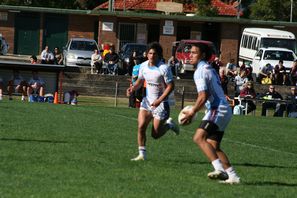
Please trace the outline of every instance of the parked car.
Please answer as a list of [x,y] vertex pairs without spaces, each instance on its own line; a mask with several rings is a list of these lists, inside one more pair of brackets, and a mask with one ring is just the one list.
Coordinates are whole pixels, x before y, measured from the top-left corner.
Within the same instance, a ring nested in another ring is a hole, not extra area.
[[95,49],[99,50],[98,45],[95,40],[91,39],[81,38],[73,38],[68,41],[66,46],[63,48],[64,64],[65,66],[78,67],[90,66],[91,64],[91,57],[94,52]]
[[214,45],[211,41],[199,40],[181,40],[178,45],[175,55],[176,58],[179,62],[179,73],[184,73],[195,70],[194,66],[191,64],[190,63],[190,51],[192,44],[197,43],[202,43],[208,45],[211,49],[213,54],[210,60],[208,61],[212,62],[215,58],[218,53]]
[[5,39],[0,32],[0,55],[6,55],[8,51],[9,47]]
[[147,46],[146,44],[132,43],[126,43],[121,49],[119,52],[120,60],[120,66],[119,64],[120,69],[124,70],[127,69],[129,64],[130,64],[130,59],[128,58],[132,55],[133,51],[136,51],[136,56],[142,56],[143,52],[147,50]]
[[293,63],[297,58],[294,52],[291,50],[284,48],[260,48],[257,52],[253,59],[251,66],[252,66],[254,75],[256,75],[258,77],[259,72],[260,72],[262,67],[269,63],[270,64],[274,67],[275,66],[279,63],[279,60],[283,60],[283,65],[287,68],[291,68]]

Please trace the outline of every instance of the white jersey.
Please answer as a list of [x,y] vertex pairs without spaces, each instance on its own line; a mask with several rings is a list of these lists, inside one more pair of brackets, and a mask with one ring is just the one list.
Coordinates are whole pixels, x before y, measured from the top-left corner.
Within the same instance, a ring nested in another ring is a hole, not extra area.
[[146,97],[150,104],[151,103],[152,103],[162,95],[167,85],[173,81],[173,76],[170,67],[162,62],[161,61],[155,66],[149,66],[148,63],[150,61],[145,61],[140,65],[139,74],[138,78],[142,79],[146,81]]
[[196,85],[197,91],[197,92],[206,91],[208,94],[208,100],[205,106],[209,109],[214,109],[218,108],[219,105],[228,105],[228,103],[226,100],[221,84],[219,77],[216,72],[209,64],[204,61],[202,61],[198,63],[197,68],[194,74],[194,80]]
[[218,126],[218,131],[224,131],[228,124],[232,116],[232,111],[225,97],[218,74],[216,72],[209,64],[204,61],[198,62],[197,68],[194,74],[194,79],[198,93],[202,91],[207,92],[208,96],[207,102],[205,104],[207,110],[205,115],[202,120],[210,121],[214,123]]

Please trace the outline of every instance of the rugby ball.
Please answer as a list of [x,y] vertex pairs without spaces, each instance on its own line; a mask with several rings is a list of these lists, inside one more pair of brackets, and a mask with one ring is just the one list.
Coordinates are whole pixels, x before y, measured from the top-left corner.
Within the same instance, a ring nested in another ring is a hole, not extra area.
[[183,120],[185,116],[185,112],[189,111],[191,110],[193,106],[189,105],[187,106],[185,106],[180,112],[178,118],[178,122],[181,126],[182,125],[187,125],[191,123],[195,120],[197,119],[197,111],[195,114],[192,118],[192,119],[189,123],[185,123],[183,124],[182,121]]

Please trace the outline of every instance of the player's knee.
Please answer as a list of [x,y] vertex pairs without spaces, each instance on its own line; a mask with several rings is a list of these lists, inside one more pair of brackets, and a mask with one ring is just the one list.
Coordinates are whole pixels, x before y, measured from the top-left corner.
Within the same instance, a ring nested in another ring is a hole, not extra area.
[[196,133],[193,137],[193,142],[197,144],[201,144],[204,140],[205,142],[205,140],[201,134],[196,132]]

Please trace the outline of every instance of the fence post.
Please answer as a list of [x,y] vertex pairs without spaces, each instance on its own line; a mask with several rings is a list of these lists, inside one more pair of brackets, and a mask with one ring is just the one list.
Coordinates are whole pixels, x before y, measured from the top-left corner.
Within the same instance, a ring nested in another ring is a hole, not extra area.
[[114,106],[117,107],[117,103],[118,91],[118,81],[116,81],[115,94],[115,101]]
[[181,109],[185,108],[184,107],[184,98],[185,92],[185,88],[183,85],[182,90],[182,96]]

